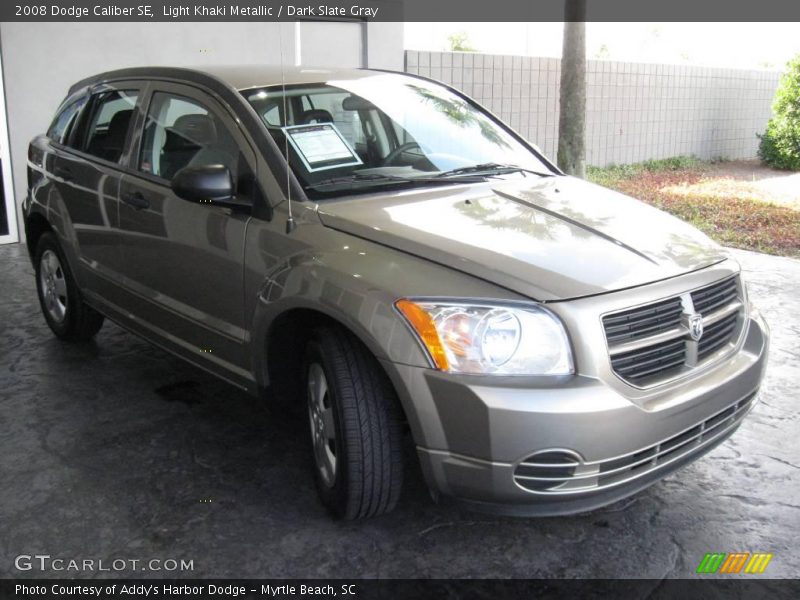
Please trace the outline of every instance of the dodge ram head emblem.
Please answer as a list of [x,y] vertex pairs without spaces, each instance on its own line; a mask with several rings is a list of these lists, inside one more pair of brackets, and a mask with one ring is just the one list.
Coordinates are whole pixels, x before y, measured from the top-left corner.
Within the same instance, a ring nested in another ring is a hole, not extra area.
[[704,329],[702,317],[698,312],[688,317],[689,332],[691,337],[693,341],[699,341],[703,334]]

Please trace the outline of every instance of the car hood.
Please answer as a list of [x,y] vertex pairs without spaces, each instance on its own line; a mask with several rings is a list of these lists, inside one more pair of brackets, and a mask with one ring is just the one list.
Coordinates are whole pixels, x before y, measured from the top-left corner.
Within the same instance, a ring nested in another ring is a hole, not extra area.
[[725,250],[690,225],[630,197],[572,177],[560,176],[452,187],[448,186],[349,198],[320,204],[319,215],[324,225],[463,271],[540,301],[554,301],[598,294],[677,276],[725,260]]

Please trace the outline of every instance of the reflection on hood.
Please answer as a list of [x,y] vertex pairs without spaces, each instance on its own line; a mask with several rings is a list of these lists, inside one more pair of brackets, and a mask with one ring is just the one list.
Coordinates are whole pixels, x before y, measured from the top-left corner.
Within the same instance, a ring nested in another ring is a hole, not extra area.
[[567,176],[458,188],[442,188],[385,196],[371,196],[324,204],[319,211],[324,224],[402,250],[478,276],[538,300],[550,300],[580,297],[639,285],[675,276],[716,263],[726,258],[723,249],[690,225],[627,196]]

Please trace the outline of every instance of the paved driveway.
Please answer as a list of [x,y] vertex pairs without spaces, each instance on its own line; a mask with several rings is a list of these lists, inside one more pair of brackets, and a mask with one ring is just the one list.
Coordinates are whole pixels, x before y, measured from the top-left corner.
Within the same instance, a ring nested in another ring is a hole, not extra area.
[[750,281],[751,295],[773,328],[771,360],[760,403],[735,436],[705,458],[642,493],[603,510],[568,518],[526,519],[496,518],[432,504],[416,466],[411,465],[399,509],[388,516],[360,523],[332,523],[318,503],[312,485],[302,422],[285,418],[256,401],[107,323],[94,344],[75,348],[54,340],[38,312],[31,267],[21,246],[0,246],[0,509],[0,576],[19,576],[12,563],[17,554],[45,553],[66,558],[193,559],[193,575],[204,577],[687,577],[707,551],[762,551],[775,553],[767,574],[785,578],[800,575],[800,527],[798,395],[800,376],[800,261],[737,251]]

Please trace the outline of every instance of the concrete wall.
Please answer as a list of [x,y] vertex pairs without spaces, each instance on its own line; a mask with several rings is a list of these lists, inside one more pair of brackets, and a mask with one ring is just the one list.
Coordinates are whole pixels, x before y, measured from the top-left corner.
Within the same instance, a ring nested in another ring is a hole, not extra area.
[[[218,23],[0,23],[0,40],[6,96],[15,196],[19,205],[25,193],[27,143],[37,134],[45,131],[70,85],[84,77],[107,70],[131,66],[158,65],[186,66],[216,64],[279,64],[282,39],[285,64],[300,64],[295,54],[304,45],[313,44],[327,46],[339,33],[338,26],[342,25],[349,30],[351,23],[328,22],[329,32],[327,36],[298,41],[298,23],[284,23],[280,32],[277,23]],[[368,66],[401,70],[403,66],[403,44],[402,23],[369,23],[365,32],[367,65],[351,64],[340,66]]]
[[[763,132],[771,113],[771,103],[780,75],[776,72],[596,61],[589,61],[587,67],[587,163],[599,166],[692,154],[702,158],[755,158],[758,145],[757,133]],[[560,59],[549,58],[406,51],[406,70],[451,84],[479,101],[554,159],[557,151],[560,67]]]

